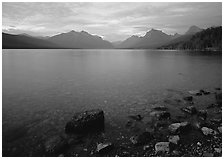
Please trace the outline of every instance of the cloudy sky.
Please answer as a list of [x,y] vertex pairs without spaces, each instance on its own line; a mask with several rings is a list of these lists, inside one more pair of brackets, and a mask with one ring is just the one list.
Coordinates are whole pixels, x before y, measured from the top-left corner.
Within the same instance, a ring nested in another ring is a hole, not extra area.
[[183,34],[192,25],[196,25],[202,28],[205,28],[213,26],[220,26],[222,23],[222,6],[221,2],[215,3],[179,3],[175,2],[171,3],[166,3],[162,2],[158,3],[147,2],[141,3],[134,2],[130,3],[120,3],[116,2],[110,3],[76,3],[32,3],[28,2],[22,3],[8,3],[4,2],[2,5],[2,28],[4,32],[12,33],[13,34],[26,33],[37,36],[51,36],[63,32],[67,32],[72,30],[79,31],[84,30],[92,34],[96,34],[102,36],[105,40],[114,41],[123,40],[132,35],[144,35],[149,30],[153,28],[163,30],[165,33],[170,34],[178,33]]

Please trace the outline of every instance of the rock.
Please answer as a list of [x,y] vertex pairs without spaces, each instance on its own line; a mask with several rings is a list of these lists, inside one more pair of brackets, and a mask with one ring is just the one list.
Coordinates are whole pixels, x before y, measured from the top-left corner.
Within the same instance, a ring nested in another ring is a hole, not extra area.
[[222,126],[220,127],[218,127],[218,130],[221,134],[222,132]]
[[222,152],[222,148],[214,148],[214,151],[219,154]]
[[199,130],[201,127],[202,123],[196,120],[194,121],[192,121],[191,124],[192,128],[196,130]]
[[191,96],[187,96],[183,98],[185,101],[193,101],[193,97]]
[[156,115],[159,120],[166,119],[170,119],[171,117],[170,113],[166,111],[162,111],[158,113],[156,114],[158,115]]
[[180,123],[174,123],[170,125],[169,126],[168,128],[170,132],[174,134],[183,133],[188,131],[192,128],[191,127],[190,123],[186,122],[182,122]]
[[174,156],[179,156],[180,154],[180,152],[176,150],[173,150],[172,153]]
[[44,145],[45,149],[45,152],[51,154],[56,154],[62,152],[68,145],[67,143],[62,137],[58,136],[54,136],[52,137],[46,141]]
[[218,133],[212,129],[206,127],[202,127],[201,130],[203,134],[207,136],[208,135],[216,135]]
[[65,157],[63,156],[65,155],[61,154],[57,157]]
[[181,110],[192,115],[197,113],[197,109],[193,106],[189,106],[187,107],[181,109]]
[[144,151],[148,150],[150,147],[149,145],[145,145],[143,148]]
[[197,146],[201,146],[203,145],[199,142],[197,142]]
[[200,93],[205,94],[203,95],[207,95],[211,93],[210,92],[206,90],[200,90]]
[[211,121],[211,122],[219,125],[220,124],[222,123],[222,119],[218,119],[214,118],[209,120]]
[[133,124],[133,122],[129,120],[126,124],[126,126],[125,124],[126,128],[128,128],[132,126]]
[[131,116],[127,116],[130,118],[137,121],[140,121],[144,118],[140,115],[129,115]]
[[173,135],[175,136],[170,136],[168,140],[169,142],[177,145],[180,139],[181,138],[177,135]]
[[211,104],[206,107],[207,109],[214,108],[218,106],[217,104]]
[[154,106],[153,109],[159,111],[166,111],[167,109],[167,107],[163,106]]
[[147,143],[150,142],[153,137],[152,136],[149,132],[144,132],[139,135],[132,136],[130,139],[133,144],[136,145],[142,145]]
[[107,153],[107,152],[112,150],[114,146],[113,145],[113,144],[109,142],[107,143],[101,143],[97,144],[97,147],[96,152],[101,153]]
[[155,152],[158,153],[160,152],[165,153],[170,151],[169,144],[169,142],[158,142],[157,144],[156,142],[155,148]]
[[83,111],[85,112],[76,113],[71,120],[71,121],[68,122],[65,127],[65,131],[67,134],[72,133],[86,133],[94,131],[103,130],[104,128],[104,113],[102,110],[98,109],[93,109],[95,110]]
[[211,153],[204,152],[203,155],[203,157],[212,157],[215,156]]
[[199,110],[197,114],[197,116],[201,118],[202,120],[206,120],[207,118],[207,111],[205,110]]
[[203,93],[199,90],[192,90],[188,92],[192,95],[199,96],[203,95],[201,94]]

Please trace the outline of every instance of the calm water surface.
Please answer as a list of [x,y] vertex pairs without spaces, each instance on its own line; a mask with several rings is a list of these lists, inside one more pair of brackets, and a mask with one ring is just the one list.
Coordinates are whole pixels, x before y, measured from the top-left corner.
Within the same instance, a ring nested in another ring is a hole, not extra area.
[[50,136],[64,131],[64,127],[66,123],[76,111],[81,111],[96,108],[104,109],[106,121],[106,132],[111,132],[122,129],[122,125],[127,119],[127,115],[139,113],[143,114],[151,105],[160,103],[166,99],[176,98],[188,90],[205,88],[211,90],[217,87],[221,87],[222,67],[222,60],[221,53],[203,52],[137,50],[3,50],[3,65],[2,69],[3,77],[3,104],[2,108],[3,114],[3,155],[9,155],[9,153],[19,156],[41,156],[38,147]]

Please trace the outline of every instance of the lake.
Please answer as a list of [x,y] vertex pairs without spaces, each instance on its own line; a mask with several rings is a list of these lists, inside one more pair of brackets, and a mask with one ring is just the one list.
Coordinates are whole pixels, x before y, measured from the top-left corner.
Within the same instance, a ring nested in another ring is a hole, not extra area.
[[[151,50],[67,50],[60,49],[56,50],[3,50],[2,57],[2,97],[3,101],[2,106],[2,114],[3,156],[44,156],[43,149],[43,144],[46,139],[53,135],[63,133],[66,122],[70,119],[75,112],[83,111],[95,108],[103,109],[105,116],[105,135],[110,138],[128,141],[129,136],[120,138],[127,132],[124,126],[127,121],[127,116],[133,114],[138,114],[145,115],[152,105],[160,104],[164,104],[174,113],[179,114],[179,110],[178,105],[183,105],[173,102],[183,98],[189,90],[204,89],[211,91],[218,87],[221,88],[222,84],[222,56],[220,52],[171,51]],[[202,99],[199,106],[209,103],[210,99]]]

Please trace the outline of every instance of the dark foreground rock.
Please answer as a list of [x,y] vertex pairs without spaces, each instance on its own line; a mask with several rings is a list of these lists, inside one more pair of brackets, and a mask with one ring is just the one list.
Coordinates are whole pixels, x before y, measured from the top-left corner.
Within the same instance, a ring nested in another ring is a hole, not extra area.
[[67,134],[72,133],[90,133],[88,132],[103,130],[104,128],[104,113],[102,110],[98,109],[93,109],[95,110],[83,111],[85,112],[76,113],[71,120],[71,121],[68,122],[65,127],[65,131]]

